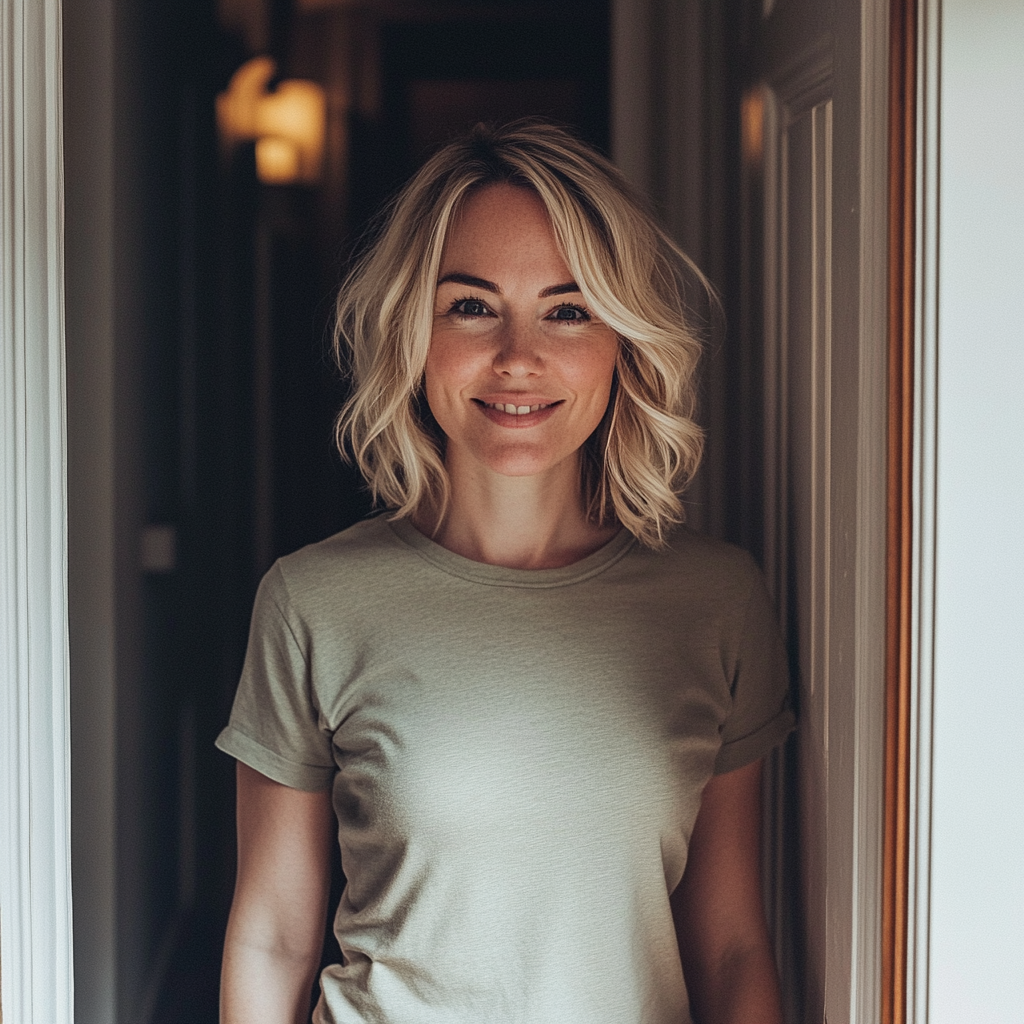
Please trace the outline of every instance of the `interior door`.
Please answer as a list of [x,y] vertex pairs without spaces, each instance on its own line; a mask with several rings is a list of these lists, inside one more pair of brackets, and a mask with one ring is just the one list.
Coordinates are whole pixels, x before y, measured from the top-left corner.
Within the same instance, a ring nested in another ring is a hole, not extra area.
[[877,1021],[884,651],[884,596],[886,71],[885,5],[874,0],[758,0],[745,12],[747,81],[742,103],[743,235],[745,240],[744,343],[764,370],[758,397],[763,405],[764,562],[787,632],[800,725],[797,735],[769,764],[766,863],[770,909],[790,1021]]

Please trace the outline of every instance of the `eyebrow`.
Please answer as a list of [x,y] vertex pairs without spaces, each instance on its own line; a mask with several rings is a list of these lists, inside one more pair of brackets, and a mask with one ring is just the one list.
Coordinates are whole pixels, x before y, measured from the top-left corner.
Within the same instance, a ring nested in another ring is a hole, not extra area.
[[[501,289],[493,282],[467,274],[457,272],[453,272],[442,277],[438,282],[437,288],[446,283],[456,283],[480,289],[495,294],[501,294]],[[559,295],[574,293],[579,293],[580,289],[576,282],[571,281],[545,288],[540,292],[538,297],[543,298]]]

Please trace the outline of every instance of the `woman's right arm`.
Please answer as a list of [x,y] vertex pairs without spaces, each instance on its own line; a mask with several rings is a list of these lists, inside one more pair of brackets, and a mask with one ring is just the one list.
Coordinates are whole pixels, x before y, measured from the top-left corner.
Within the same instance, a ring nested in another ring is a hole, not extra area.
[[220,1024],[300,1024],[308,1021],[310,994],[321,955],[330,883],[330,852],[336,826],[329,790],[313,793],[289,788],[238,762],[237,769],[238,873],[225,941],[221,982]]

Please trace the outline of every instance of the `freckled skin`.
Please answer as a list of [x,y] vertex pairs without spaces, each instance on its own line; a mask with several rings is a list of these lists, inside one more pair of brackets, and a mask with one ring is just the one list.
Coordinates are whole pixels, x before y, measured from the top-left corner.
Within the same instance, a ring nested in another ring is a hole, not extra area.
[[[504,476],[576,473],[577,451],[603,418],[608,403],[618,349],[616,333],[589,312],[577,288],[558,294],[544,294],[574,280],[559,251],[542,202],[529,190],[499,184],[483,189],[469,200],[449,236],[441,268],[432,336],[426,367],[426,396],[434,417],[448,438],[447,459],[451,468],[468,463]],[[507,402],[516,406],[546,404],[550,407],[518,418],[486,407],[485,402]],[[454,273],[493,284],[496,290],[443,279]]]

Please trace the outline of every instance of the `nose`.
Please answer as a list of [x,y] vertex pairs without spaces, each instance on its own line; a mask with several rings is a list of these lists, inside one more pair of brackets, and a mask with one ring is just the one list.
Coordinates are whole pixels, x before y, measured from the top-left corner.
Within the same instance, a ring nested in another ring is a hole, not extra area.
[[542,348],[542,340],[536,331],[514,321],[510,321],[504,325],[498,335],[498,345],[494,358],[493,366],[496,373],[509,377],[526,377],[539,373],[543,365]]

